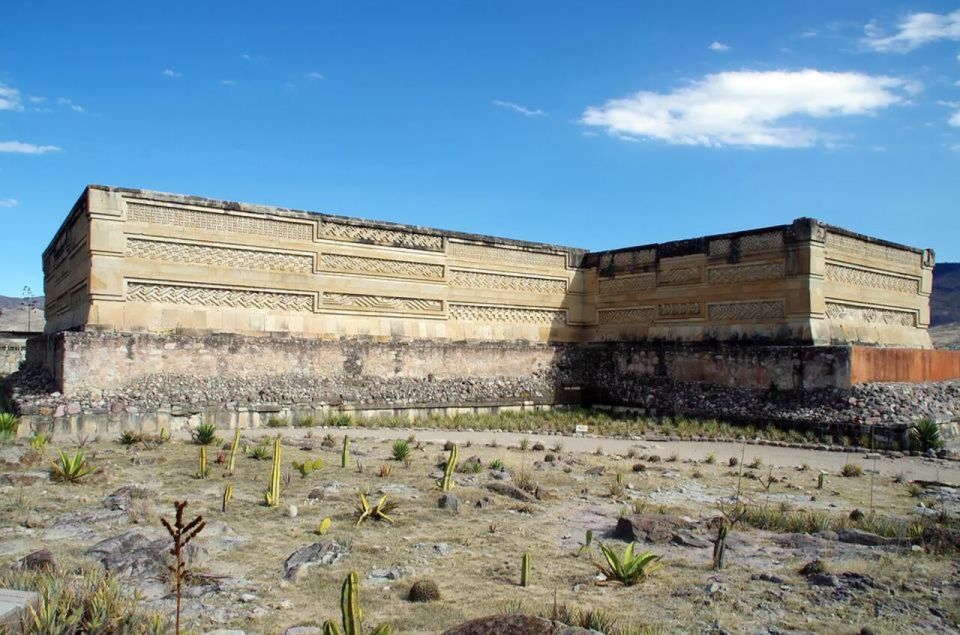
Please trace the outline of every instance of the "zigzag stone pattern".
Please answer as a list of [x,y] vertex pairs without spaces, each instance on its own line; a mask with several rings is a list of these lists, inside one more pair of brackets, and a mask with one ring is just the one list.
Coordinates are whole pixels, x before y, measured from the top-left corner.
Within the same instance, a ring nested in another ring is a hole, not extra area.
[[645,307],[638,307],[618,309],[612,309],[600,310],[598,313],[598,321],[600,325],[609,324],[621,324],[652,323],[655,317],[655,308],[651,306]]
[[708,279],[710,284],[726,284],[778,279],[783,278],[785,274],[785,267],[783,261],[769,262],[708,268]]
[[723,321],[769,319],[784,317],[785,311],[783,299],[771,300],[719,303],[708,303],[708,316],[710,320]]
[[355,273],[374,274],[389,274],[414,279],[442,280],[444,272],[444,266],[436,264],[342,255],[338,254],[324,253],[321,257],[321,264],[324,269]]
[[701,268],[697,267],[676,267],[660,270],[658,277],[658,284],[664,286],[698,283],[702,280]]
[[602,295],[612,295],[617,294],[653,290],[656,286],[656,277],[653,273],[630,276],[620,276],[612,278],[601,278],[599,281],[599,293]]
[[450,303],[449,308],[450,319],[461,321],[476,322],[521,323],[561,324],[566,322],[566,310],[539,308],[521,308],[498,306],[463,304]]
[[550,294],[562,294],[566,292],[566,284],[564,280],[523,276],[505,275],[455,269],[450,274],[450,286],[469,288],[491,289]]
[[313,260],[312,256],[255,250],[129,238],[127,242],[125,256],[160,261],[199,264],[230,268],[289,272],[298,273],[313,273]]
[[362,225],[324,221],[320,224],[319,233],[320,237],[335,240],[375,244],[385,246],[400,247],[433,251],[442,251],[444,239],[440,236]]
[[742,253],[781,249],[784,245],[784,238],[782,230],[757,234],[748,234],[734,239],[726,238],[711,240],[709,246],[709,255],[714,256],[725,256],[730,255],[736,245],[738,252]]
[[373,295],[334,293],[324,292],[322,300],[324,306],[332,306],[348,308],[356,308],[399,312],[422,313],[440,313],[443,307],[441,300],[413,298]]
[[900,326],[917,326],[917,316],[915,312],[892,309],[834,302],[826,302],[826,316],[830,319],[844,322]]
[[494,247],[454,241],[449,241],[448,246],[448,256],[494,263],[500,263],[540,267],[561,268],[566,268],[566,256],[562,254],[556,254],[507,248]]
[[127,219],[131,221],[194,229],[201,229],[213,232],[228,232],[297,240],[313,241],[313,223],[308,223],[283,221],[257,217],[161,206],[130,202],[127,207]]
[[313,311],[313,296],[302,294],[205,287],[200,287],[130,281],[127,285],[127,301],[193,305],[266,309],[290,311]]
[[914,266],[919,266],[921,254],[884,245],[872,243],[867,241],[836,232],[828,231],[825,240],[828,257],[831,257],[830,251],[842,252],[857,256],[862,256]]
[[700,303],[696,302],[688,303],[670,303],[660,304],[658,310],[660,316],[665,317],[695,316],[700,314]]
[[908,294],[919,294],[919,281],[914,278],[909,278],[875,272],[831,263],[827,263],[825,275],[827,281],[861,287],[878,289]]

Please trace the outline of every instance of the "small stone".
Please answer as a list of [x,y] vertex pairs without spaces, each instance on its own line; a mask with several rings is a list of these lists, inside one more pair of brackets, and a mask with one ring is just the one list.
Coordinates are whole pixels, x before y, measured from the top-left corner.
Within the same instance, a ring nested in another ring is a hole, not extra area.
[[47,568],[55,568],[57,565],[57,561],[53,554],[48,549],[42,549],[29,554],[19,561],[18,565],[19,569],[36,570]]
[[296,505],[289,505],[286,509],[286,515],[291,518],[296,518],[298,514],[298,509]]
[[459,499],[454,495],[450,493],[443,493],[438,499],[438,508],[458,512],[460,504]]

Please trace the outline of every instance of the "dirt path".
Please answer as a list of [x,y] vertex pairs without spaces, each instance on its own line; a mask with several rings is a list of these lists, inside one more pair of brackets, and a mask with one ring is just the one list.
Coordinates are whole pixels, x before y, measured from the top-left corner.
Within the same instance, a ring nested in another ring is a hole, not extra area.
[[[495,440],[500,446],[515,445],[525,436],[532,443],[539,441],[548,448],[561,442],[566,452],[591,453],[599,447],[607,454],[625,454],[632,446],[647,454],[657,454],[664,458],[676,453],[679,460],[702,459],[712,452],[720,462],[733,456],[740,458],[744,446],[738,443],[706,441],[641,441],[575,436],[545,435],[484,431],[429,430],[408,428],[352,428],[312,428],[313,436],[347,432],[352,438],[385,439],[404,438],[413,434],[422,442],[443,443],[449,440],[461,444],[469,441],[480,446]],[[767,466],[795,467],[806,463],[811,469],[838,472],[846,462],[857,462],[864,470],[873,469],[874,459],[868,459],[864,453],[854,453],[799,449],[762,445],[747,445],[745,455],[747,462],[758,455]],[[893,476],[902,473],[907,480],[934,480],[960,485],[960,462],[933,460],[917,457],[906,457],[898,459],[880,458],[875,461],[878,474]],[[299,429],[258,429],[244,432],[247,437],[272,436],[279,432],[286,437],[304,437],[308,431]]]

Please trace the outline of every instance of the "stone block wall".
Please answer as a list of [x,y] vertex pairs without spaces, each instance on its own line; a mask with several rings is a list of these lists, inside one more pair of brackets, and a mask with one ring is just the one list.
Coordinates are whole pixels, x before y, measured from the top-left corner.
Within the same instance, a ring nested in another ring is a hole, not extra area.
[[22,339],[8,339],[0,338],[0,378],[15,372],[19,369],[20,364],[26,359],[26,342]]

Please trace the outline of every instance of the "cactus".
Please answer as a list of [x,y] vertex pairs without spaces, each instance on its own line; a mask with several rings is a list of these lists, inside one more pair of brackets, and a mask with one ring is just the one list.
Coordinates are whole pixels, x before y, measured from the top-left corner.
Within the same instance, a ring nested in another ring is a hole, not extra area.
[[307,477],[311,473],[316,470],[319,470],[323,465],[323,460],[319,458],[312,460],[307,460],[303,462],[292,461],[292,465],[299,473],[302,479]]
[[346,469],[349,464],[349,436],[345,435],[343,440],[343,444],[341,456],[341,468]]
[[209,473],[209,469],[207,466],[207,459],[206,446],[200,446],[199,451],[199,458],[198,471],[197,478],[201,479],[205,479]]
[[623,474],[619,471],[616,475],[616,482],[618,486],[622,487],[623,485]]
[[240,429],[236,428],[235,435],[231,447],[227,468],[228,472],[232,474],[235,468],[235,463],[240,443]]
[[525,552],[522,557],[521,566],[521,570],[520,585],[525,587],[529,585],[530,571],[530,558],[529,554]]
[[817,481],[817,488],[818,490],[822,490],[824,485],[824,481],[825,473],[821,471],[818,476]]
[[453,488],[454,484],[453,475],[458,457],[458,446],[455,444],[451,447],[449,456],[444,469],[444,474],[441,480],[438,481],[438,485],[441,491],[448,492]]
[[[329,619],[323,624],[323,635],[362,635],[362,613],[359,596],[360,587],[359,576],[356,572],[351,572],[342,585],[340,605],[341,605],[341,624],[339,625]],[[392,635],[392,628],[386,624],[381,624],[374,629],[371,635]]]
[[317,531],[318,534],[322,536],[328,533],[332,521],[330,517],[324,517],[319,524]]
[[716,540],[714,541],[713,558],[713,568],[719,570],[723,568],[725,553],[725,541],[727,536],[728,528],[726,522],[721,522]]
[[280,469],[281,459],[281,448],[280,437],[277,437],[274,441],[273,462],[272,467],[270,488],[265,494],[265,502],[267,506],[275,507],[279,506],[280,498],[280,483],[281,473]]
[[589,551],[592,545],[593,533],[592,529],[586,530],[585,541],[583,545],[579,549],[577,555],[581,555],[585,552]]
[[228,483],[225,487],[222,499],[222,512],[226,513],[228,505],[232,499],[233,489],[233,485]]
[[166,428],[162,427],[159,432],[158,439],[160,443],[167,443],[170,439],[170,435]]

